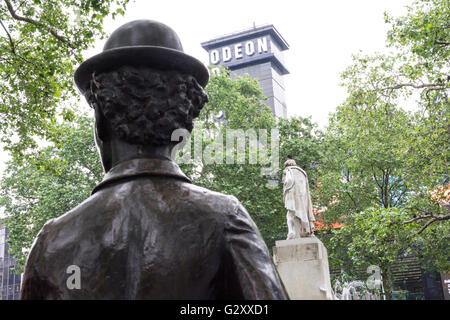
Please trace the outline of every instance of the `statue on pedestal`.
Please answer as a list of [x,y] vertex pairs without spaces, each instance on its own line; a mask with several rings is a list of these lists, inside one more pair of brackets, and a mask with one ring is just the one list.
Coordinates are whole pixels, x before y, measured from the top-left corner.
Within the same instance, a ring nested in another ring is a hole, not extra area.
[[309,237],[314,236],[313,230],[314,226],[315,218],[313,214],[307,174],[304,170],[297,166],[295,160],[289,158],[284,164],[285,168],[283,172],[282,182],[284,186],[283,191],[285,208],[287,209],[287,215],[288,233],[287,240],[302,237]]
[[288,234],[287,239],[276,241],[273,250],[273,256],[277,269],[291,300],[326,300],[333,299],[333,292],[331,286],[329,270],[327,250],[319,238],[315,236],[313,231],[315,219],[312,208],[312,203],[309,189],[308,178],[306,172],[296,165],[296,163],[289,155],[289,159],[285,162],[282,180],[284,185],[284,201],[287,212]]
[[171,159],[172,151],[180,141],[172,141],[172,133],[178,129],[193,130],[193,119],[197,117],[208,99],[204,90],[209,78],[208,70],[200,61],[184,53],[179,39],[175,32],[166,25],[150,20],[136,20],[128,23],[114,31],[106,43],[103,52],[83,62],[75,72],[75,83],[95,112],[95,138],[106,175],[94,189],[91,196],[79,205],[65,214],[46,223],[35,240],[28,256],[22,282],[21,299],[183,299],[187,300],[222,299],[245,299],[258,300],[287,298],[266,246],[255,224],[238,199],[193,185],[191,181]]

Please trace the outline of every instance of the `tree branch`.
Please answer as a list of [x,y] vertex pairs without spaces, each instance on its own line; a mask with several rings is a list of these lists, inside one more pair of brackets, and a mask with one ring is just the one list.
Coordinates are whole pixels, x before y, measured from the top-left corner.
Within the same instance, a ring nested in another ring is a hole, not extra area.
[[376,176],[375,170],[372,164],[372,169],[373,177],[377,185],[381,190],[382,188],[382,187],[378,181],[378,180]]
[[418,235],[424,231],[428,226],[437,221],[439,221],[450,220],[450,214],[444,215],[440,215],[436,216],[432,214],[434,213],[430,213],[430,214],[422,216],[416,217],[410,220],[404,222],[404,224],[407,224],[412,223],[416,221],[426,219],[430,219],[427,223],[422,226],[420,230],[415,233],[415,235]]
[[418,235],[424,231],[427,227],[436,221],[448,220],[450,219],[450,215],[446,215],[444,216],[437,216],[428,221],[417,233],[416,231],[416,235]]
[[388,90],[394,90],[406,87],[411,87],[417,89],[427,88],[432,89],[442,89],[446,88],[446,84],[445,83],[433,84],[422,84],[418,85],[409,83],[403,83],[405,84],[400,84],[393,86],[383,88],[379,89],[383,91]]
[[0,19],[0,23],[7,35],[9,39],[11,50],[14,55],[16,55],[15,46],[14,42],[9,32],[5,26],[4,25],[2,21]]
[[23,0],[19,5],[14,11],[16,11],[28,0]]
[[[0,24],[3,28],[8,36],[11,49],[11,51],[15,57],[16,57],[24,61],[25,62],[29,63],[29,61],[17,54],[16,50],[16,46],[18,42],[14,42],[9,32],[0,19]],[[10,63],[8,64],[14,65],[8,60],[2,57],[2,61],[6,61]]]
[[401,198],[405,195],[408,190],[407,186],[405,186],[405,188],[398,197],[396,202],[394,203],[396,204],[393,204],[394,207],[400,202]]
[[379,169],[381,170],[383,174],[382,179],[382,187],[381,189],[382,203],[385,208],[387,208],[389,207],[388,198],[388,193],[389,177],[389,169],[383,170],[385,169]]
[[73,49],[75,49],[70,43],[67,39],[57,33],[54,28],[50,27],[43,23],[27,17],[24,17],[17,15],[9,0],[4,0],[7,6],[8,10],[13,18],[19,21],[26,22],[45,29],[57,39]]
[[353,203],[356,209],[358,208],[358,206],[356,202],[352,196],[351,196],[350,192],[346,191],[345,192],[349,197]]
[[447,42],[435,41],[435,44],[441,45],[443,47],[449,46],[450,44],[449,42]]
[[433,214],[429,214],[427,215],[416,217],[410,220],[404,222],[404,224],[409,224],[419,220],[421,220],[434,217],[434,215]]

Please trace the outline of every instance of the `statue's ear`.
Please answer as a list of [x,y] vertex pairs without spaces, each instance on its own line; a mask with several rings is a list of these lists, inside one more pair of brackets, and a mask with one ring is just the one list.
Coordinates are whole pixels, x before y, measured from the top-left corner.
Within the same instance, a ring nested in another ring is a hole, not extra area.
[[110,139],[107,120],[104,116],[102,111],[101,110],[98,106],[96,106],[95,111],[95,128],[98,139],[102,140],[104,142]]
[[112,165],[112,161],[111,142],[110,136],[108,128],[108,124],[106,119],[98,106],[95,109],[95,138],[97,146],[99,150],[101,160],[104,171],[107,172],[111,169]]

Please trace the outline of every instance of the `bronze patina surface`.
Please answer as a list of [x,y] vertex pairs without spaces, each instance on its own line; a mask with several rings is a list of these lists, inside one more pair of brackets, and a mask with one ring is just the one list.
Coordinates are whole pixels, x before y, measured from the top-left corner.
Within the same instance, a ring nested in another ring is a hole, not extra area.
[[[123,26],[110,37],[111,46],[78,69],[76,76],[77,84],[95,111],[95,134],[106,175],[84,202],[65,214],[46,223],[35,240],[27,261],[22,283],[21,299],[286,299],[287,297],[260,233],[246,210],[234,196],[228,196],[193,185],[169,156],[176,143],[169,139],[174,129],[181,128],[191,131],[193,120],[207,101],[203,88],[208,80],[206,69],[192,58],[183,53],[176,34],[169,28],[153,21],[139,20]],[[79,270],[79,287],[69,286],[73,274],[67,271],[74,266]],[[133,54],[138,46],[139,55]],[[108,52],[120,48],[112,55]]]

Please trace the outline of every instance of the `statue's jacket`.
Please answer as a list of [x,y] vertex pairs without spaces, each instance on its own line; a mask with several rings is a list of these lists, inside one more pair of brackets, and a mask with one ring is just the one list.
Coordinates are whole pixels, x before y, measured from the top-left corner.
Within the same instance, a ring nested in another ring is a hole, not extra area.
[[[193,185],[174,162],[160,159],[134,159],[120,163],[111,169],[89,198],[75,208],[63,215],[46,223],[35,240],[28,256],[22,282],[21,299],[287,299],[286,294],[271,260],[266,246],[256,226],[245,209],[235,197],[221,194]],[[79,275],[79,289],[70,284]]]

